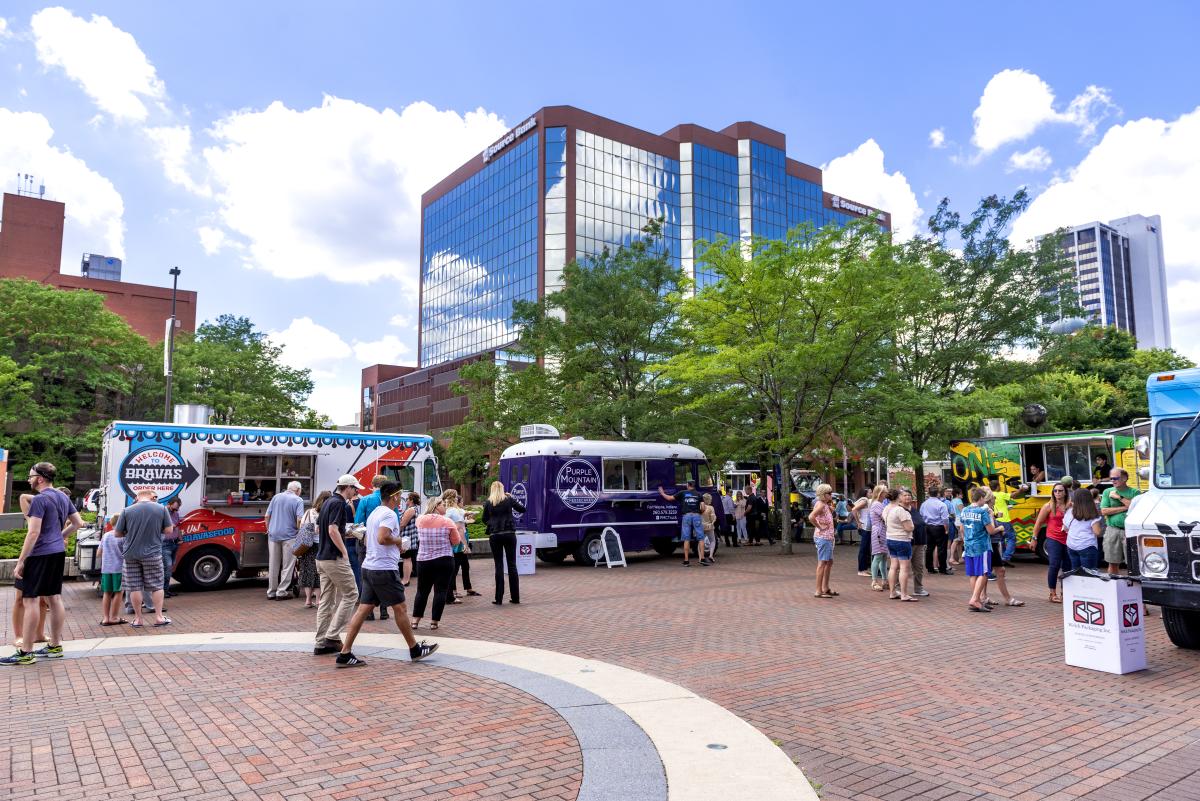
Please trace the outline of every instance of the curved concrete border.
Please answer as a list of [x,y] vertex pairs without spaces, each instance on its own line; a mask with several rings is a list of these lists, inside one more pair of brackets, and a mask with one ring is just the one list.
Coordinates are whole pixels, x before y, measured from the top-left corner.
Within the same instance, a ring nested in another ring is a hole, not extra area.
[[[556,710],[572,727],[583,753],[584,775],[579,797],[583,801],[619,798],[634,801],[705,801],[709,799],[747,797],[757,800],[817,801],[815,790],[786,754],[746,721],[678,685],[602,661],[584,659],[557,652],[496,642],[428,637],[441,647],[428,664],[458,670],[502,682],[532,695]],[[68,658],[136,653],[244,650],[309,651],[313,634],[305,632],[171,634],[80,640],[64,643]],[[399,634],[361,634],[354,648],[359,655],[407,661],[407,648]]]

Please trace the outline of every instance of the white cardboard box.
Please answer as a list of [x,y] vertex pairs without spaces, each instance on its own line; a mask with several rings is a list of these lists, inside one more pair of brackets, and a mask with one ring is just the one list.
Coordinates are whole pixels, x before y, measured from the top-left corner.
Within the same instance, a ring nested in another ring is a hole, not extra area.
[[1135,672],[1146,668],[1144,629],[1144,610],[1140,583],[1119,579],[1107,581],[1087,576],[1069,576],[1063,579],[1065,662],[1069,665],[1118,674]]

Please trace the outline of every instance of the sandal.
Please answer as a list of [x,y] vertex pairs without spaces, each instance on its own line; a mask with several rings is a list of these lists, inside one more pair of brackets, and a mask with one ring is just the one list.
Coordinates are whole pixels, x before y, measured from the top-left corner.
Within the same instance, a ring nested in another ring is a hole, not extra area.
[[109,622],[105,622],[101,621],[100,624],[102,626],[112,626],[128,624],[129,621],[123,618],[121,618],[116,621]]
[[838,597],[839,593],[835,591],[829,590],[827,590],[825,594],[831,597]]
[[913,597],[902,597],[899,599],[903,602],[919,602],[920,598]]
[[478,592],[473,590],[468,590],[466,594],[468,595],[466,596],[475,596],[477,597],[482,595]]
[[1061,599],[1056,593],[1052,592],[1049,595],[1048,601],[1051,603],[1062,603]]
[[1025,606],[1025,602],[1019,600],[1014,597],[1008,600],[1005,605],[1011,607],[1021,607]]
[[432,631],[436,631],[439,627],[439,623],[437,621],[430,623],[430,630]]
[[411,627],[414,631],[419,629],[419,625],[420,623],[419,619],[417,620],[413,620],[411,624]]
[[897,595],[890,595],[889,598],[891,600],[904,600],[901,595],[895,594]]
[[970,612],[983,613],[990,613],[991,609],[987,608],[986,606],[982,607],[978,607],[968,604],[968,609]]

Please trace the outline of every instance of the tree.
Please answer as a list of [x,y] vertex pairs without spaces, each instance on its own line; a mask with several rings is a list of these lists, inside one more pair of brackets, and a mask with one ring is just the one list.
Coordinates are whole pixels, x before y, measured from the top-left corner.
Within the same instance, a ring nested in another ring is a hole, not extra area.
[[[930,237],[916,237],[899,247],[897,269],[919,281],[922,287],[920,302],[897,317],[898,329],[891,367],[871,394],[873,423],[896,436],[892,441],[901,445],[919,476],[926,450],[942,451],[950,438],[966,433],[981,416],[1011,416],[1013,400],[995,392],[973,392],[988,363],[1021,346],[1036,346],[1044,329],[1042,319],[1073,312],[1061,289],[1072,279],[1069,266],[1061,259],[1056,237],[1045,237],[1035,248],[1015,248],[1006,237],[1011,220],[1028,206],[1029,197],[1023,189],[1010,199],[991,196],[983,199],[968,219],[963,220],[943,199],[929,222]],[[922,482],[918,482],[918,494],[924,496]]]
[[104,307],[102,296],[88,291],[62,290],[24,279],[0,280],[0,429],[15,458],[10,468],[18,476],[39,459],[51,461],[59,468],[59,481],[66,486],[72,482],[77,451],[98,448],[103,428],[137,401],[132,391],[138,386],[135,367],[147,357],[151,346],[120,317]]
[[865,389],[883,373],[895,334],[895,319],[906,310],[918,288],[906,273],[893,273],[892,249],[885,233],[871,222],[857,222],[843,228],[796,228],[783,241],[754,240],[748,259],[739,244],[723,243],[709,248],[702,258],[719,280],[682,303],[686,346],[670,360],[667,374],[683,402],[683,411],[738,432],[748,442],[759,443],[780,467],[784,553],[792,551],[790,510],[787,499],[790,487],[789,468],[792,459],[825,442],[832,428],[862,412]]
[[635,440],[663,438],[675,429],[663,377],[666,362],[680,351],[680,338],[678,293],[685,280],[663,245],[661,220],[652,220],[643,229],[644,236],[614,251],[605,250],[581,263],[573,261],[565,266],[563,289],[547,295],[541,303],[515,302],[513,320],[522,332],[516,349],[552,367],[549,373],[565,429],[583,436]]
[[465,484],[496,478],[496,456],[517,438],[521,425],[534,422],[560,424],[561,408],[556,404],[549,374],[538,364],[518,365],[513,368],[486,358],[463,366],[459,372],[459,380],[453,387],[454,391],[468,399],[467,419],[450,432],[450,444],[445,453],[445,468],[453,481]]
[[282,348],[271,343],[265,333],[258,331],[248,318],[222,314],[217,320],[203,323],[193,335],[183,334],[177,338],[175,362],[175,397],[179,403],[206,404],[214,408],[214,423],[230,425],[295,427],[327,427],[329,420],[307,408],[305,404],[313,389],[309,370],[289,367],[281,362]]

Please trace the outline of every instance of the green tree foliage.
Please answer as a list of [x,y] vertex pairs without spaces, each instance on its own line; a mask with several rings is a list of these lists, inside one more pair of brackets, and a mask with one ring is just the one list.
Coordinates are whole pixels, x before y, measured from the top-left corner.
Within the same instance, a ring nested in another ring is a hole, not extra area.
[[486,359],[464,365],[459,372],[459,381],[453,386],[456,393],[466,396],[469,406],[467,419],[451,431],[449,447],[445,451],[444,467],[453,481],[465,484],[496,479],[497,473],[497,457],[502,450],[516,440],[521,425],[536,422],[561,424],[561,408],[556,402],[550,377],[544,369],[536,364],[509,366]]
[[1029,403],[1041,403],[1049,412],[1044,429],[1064,431],[1119,427],[1149,415],[1145,381],[1151,373],[1194,367],[1193,362],[1169,349],[1138,350],[1135,336],[1118,328],[1089,325],[1073,333],[1049,338],[1035,362],[998,362],[989,369],[980,391],[992,391],[1009,399],[1013,408],[1007,416],[1015,431],[1028,430],[1018,419],[1019,408]]
[[514,322],[522,330],[518,349],[551,365],[550,378],[561,414],[561,425],[576,435],[614,439],[653,440],[672,434],[675,424],[661,396],[670,389],[663,379],[666,362],[680,351],[679,293],[685,278],[672,263],[661,238],[661,221],[651,221],[643,230],[644,236],[619,249],[565,265],[563,288],[538,303],[519,301],[514,304]]
[[[895,319],[912,303],[917,287],[909,275],[892,271],[892,249],[885,234],[868,221],[841,228],[797,228],[782,241],[754,241],[751,258],[746,258],[740,245],[724,243],[706,250],[703,261],[719,279],[682,304],[687,346],[671,359],[667,373],[681,397],[683,414],[691,413],[699,424],[726,426],[772,455],[786,477],[791,460],[827,440],[830,429],[863,412],[864,390],[882,376],[895,334]],[[789,505],[782,503],[784,552],[792,550]],[[780,495],[786,499],[789,487],[783,486]]]
[[966,433],[983,416],[1012,416],[1014,402],[1002,393],[975,391],[988,364],[1000,355],[1039,342],[1045,317],[1072,311],[1060,292],[1071,277],[1053,236],[1045,239],[1035,248],[1014,248],[1006,237],[1011,221],[1028,206],[1029,198],[1023,189],[1010,199],[991,196],[983,199],[969,218],[964,219],[943,200],[929,221],[930,236],[914,238],[898,247],[896,270],[912,277],[921,285],[920,302],[896,316],[898,329],[891,367],[874,392],[871,419],[908,453],[910,462],[920,475],[923,452],[942,453],[949,438]]
[[105,308],[101,296],[92,292],[59,290],[27,279],[0,280],[0,430],[15,459],[10,468],[19,477],[37,460],[49,460],[59,466],[59,483],[70,484],[77,450],[97,448],[105,425],[138,402],[133,390],[140,386],[137,366],[144,364],[151,351],[149,345],[118,316]]
[[214,423],[230,425],[299,427],[325,427],[327,419],[307,408],[305,404],[314,387],[308,370],[289,367],[281,362],[282,348],[274,344],[245,317],[222,315],[215,320],[201,324],[194,335],[184,334],[176,339],[174,399],[180,403],[207,404],[215,409]]

